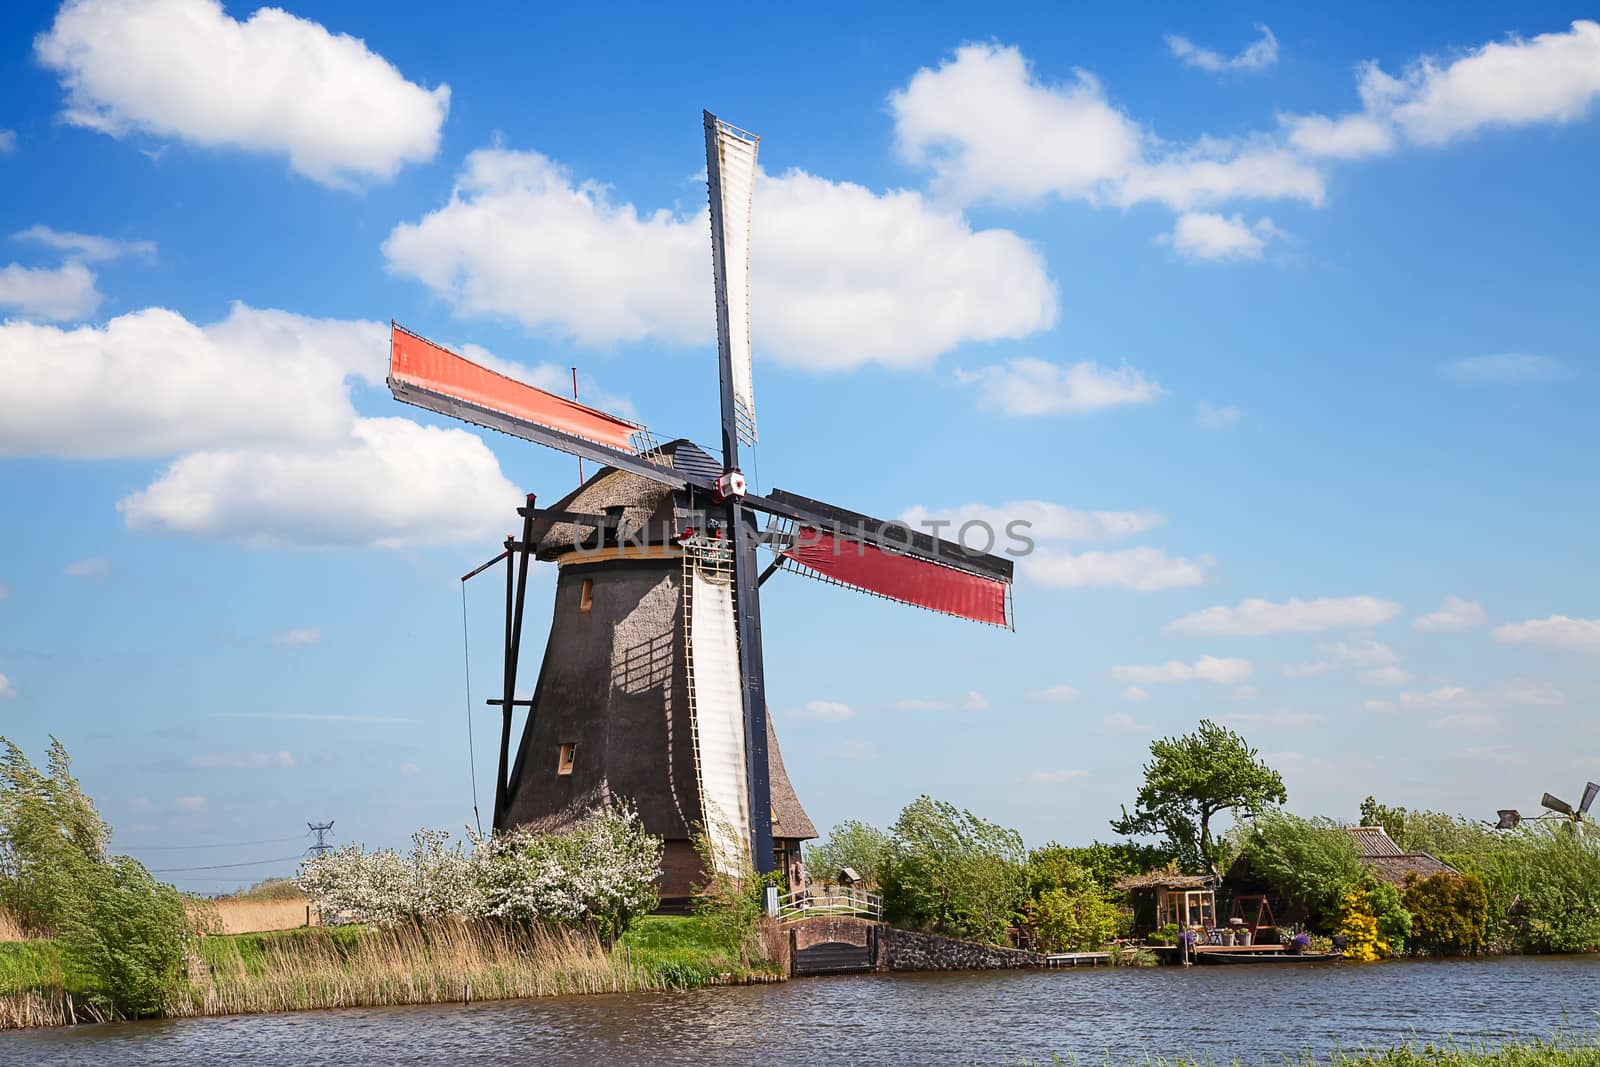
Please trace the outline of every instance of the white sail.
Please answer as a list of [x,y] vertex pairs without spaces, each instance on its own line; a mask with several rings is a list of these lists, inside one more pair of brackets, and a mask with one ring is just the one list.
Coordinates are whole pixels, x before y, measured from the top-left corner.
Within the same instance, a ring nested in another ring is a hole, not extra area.
[[742,690],[732,591],[727,575],[692,564],[689,569],[690,593],[690,623],[691,703],[705,831],[711,842],[714,863],[720,871],[737,875],[748,865],[750,832]]
[[716,154],[708,163],[716,167],[718,180],[712,187],[720,190],[720,233],[714,226],[713,239],[719,243],[725,278],[733,391],[740,439],[748,445],[757,441],[751,360],[749,313],[749,262],[753,195],[757,166],[758,138],[718,120],[716,126]]

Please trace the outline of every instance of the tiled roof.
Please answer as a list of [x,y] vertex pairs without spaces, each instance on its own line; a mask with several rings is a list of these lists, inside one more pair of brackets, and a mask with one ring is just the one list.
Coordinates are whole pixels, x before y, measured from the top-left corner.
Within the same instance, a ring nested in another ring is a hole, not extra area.
[[1374,857],[1403,855],[1402,850],[1387,834],[1382,827],[1371,826],[1345,827],[1344,830],[1356,840],[1363,859]]

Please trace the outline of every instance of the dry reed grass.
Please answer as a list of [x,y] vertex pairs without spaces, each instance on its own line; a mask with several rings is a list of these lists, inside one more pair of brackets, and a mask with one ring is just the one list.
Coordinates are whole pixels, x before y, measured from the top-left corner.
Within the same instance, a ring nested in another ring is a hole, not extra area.
[[30,935],[6,912],[0,909],[0,942],[16,942],[28,940]]
[[[309,901],[305,898],[282,900],[222,899],[213,903],[223,934],[233,934],[284,930],[308,925],[307,918]],[[315,909],[309,912],[314,922]]]
[[291,941],[269,943],[245,955],[235,942],[222,942],[212,951],[208,973],[193,974],[188,990],[167,1012],[173,1016],[274,1012],[306,1009],[453,1002],[468,999],[503,999],[579,993],[620,992],[660,987],[652,973],[606,951],[595,939],[574,931],[481,927],[454,922],[371,931],[358,938],[338,938],[326,929],[311,930]]

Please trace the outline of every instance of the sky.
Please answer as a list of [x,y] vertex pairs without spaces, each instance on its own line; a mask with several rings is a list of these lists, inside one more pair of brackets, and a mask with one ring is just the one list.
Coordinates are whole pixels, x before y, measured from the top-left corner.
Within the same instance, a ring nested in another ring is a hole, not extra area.
[[[310,821],[334,821],[333,841],[400,847],[420,825],[462,831],[474,821],[469,716],[482,819],[492,806],[496,711],[481,705],[498,667],[497,578],[468,586],[464,636],[460,575],[497,552],[523,492],[553,502],[577,483],[573,458],[397,405],[384,387],[388,319],[558,390],[576,367],[584,400],[644,421],[659,436],[717,440],[717,386],[701,108],[762,136],[750,263],[755,391],[763,441],[744,467],[751,480],[885,517],[1030,520],[1037,549],[1016,561],[1016,632],[977,626],[783,575],[763,589],[768,693],[790,775],[819,828],[853,817],[883,825],[924,792],[1021,830],[1030,844],[1100,839],[1136,790],[1149,741],[1211,718],[1240,731],[1285,778],[1292,810],[1354,821],[1362,797],[1485,818],[1600,779],[1600,568],[1596,568],[1600,238],[1600,26],[1576,4],[1306,7],[970,8],[713,12],[620,5],[605,16],[504,3],[442,17],[434,4],[100,0],[4,5],[0,28],[0,732],[39,759],[54,734],[126,850],[183,887],[207,892],[293,870]],[[528,643],[542,648],[555,577],[546,565],[530,589]]]

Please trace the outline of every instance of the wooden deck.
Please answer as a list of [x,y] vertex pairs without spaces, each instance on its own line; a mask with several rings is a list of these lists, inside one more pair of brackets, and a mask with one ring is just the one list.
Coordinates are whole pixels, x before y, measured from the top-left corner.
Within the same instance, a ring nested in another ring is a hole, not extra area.
[[1046,967],[1052,968],[1063,967],[1075,967],[1080,965],[1097,966],[1103,963],[1109,963],[1111,954],[1108,950],[1098,952],[1078,952],[1054,953],[1046,955]]

